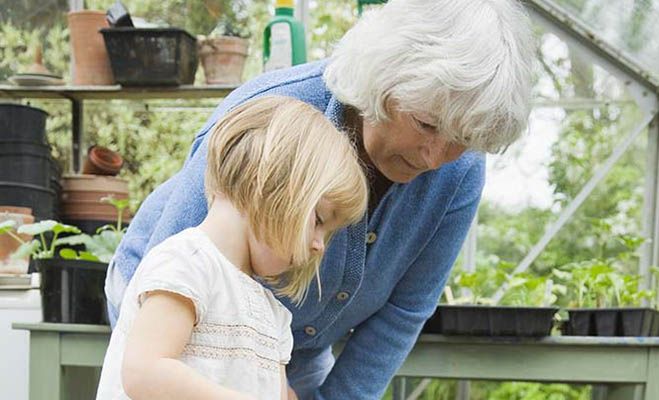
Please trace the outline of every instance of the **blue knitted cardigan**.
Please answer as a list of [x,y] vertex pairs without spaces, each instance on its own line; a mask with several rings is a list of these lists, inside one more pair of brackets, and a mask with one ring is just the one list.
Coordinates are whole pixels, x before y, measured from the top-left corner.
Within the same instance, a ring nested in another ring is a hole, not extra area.
[[[319,301],[317,286],[312,284],[306,302],[297,307],[282,299],[293,315],[294,352],[288,370],[289,381],[303,399],[380,399],[388,383],[411,349],[425,321],[433,312],[478,206],[484,182],[485,158],[483,154],[467,151],[458,159],[436,170],[422,174],[407,184],[392,184],[372,214],[360,222],[338,232],[329,245],[321,267],[322,297]],[[235,90],[222,102],[196,137],[189,156],[181,170],[149,195],[135,216],[111,264],[106,287],[112,319],[116,318],[123,292],[144,254],[167,237],[200,223],[207,213],[203,182],[206,160],[208,132],[217,120],[233,107],[255,97],[266,95],[283,95],[297,98],[319,108],[337,127],[343,124],[344,107],[328,90],[322,78],[326,62],[322,61],[262,75]],[[340,357],[335,360],[330,351],[331,344],[349,335]],[[375,241],[366,243],[366,233]]]

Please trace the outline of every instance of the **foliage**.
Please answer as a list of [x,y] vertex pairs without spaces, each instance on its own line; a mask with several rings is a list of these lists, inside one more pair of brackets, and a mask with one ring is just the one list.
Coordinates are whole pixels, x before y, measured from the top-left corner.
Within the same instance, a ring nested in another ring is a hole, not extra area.
[[[108,197],[102,200],[111,204],[117,209],[117,224],[103,226],[93,235],[84,234],[75,226],[63,224],[53,220],[46,220],[31,224],[22,225],[14,232],[17,222],[10,220],[0,223],[0,234],[6,234],[10,236],[21,244],[17,250],[11,255],[15,258],[23,258],[30,256],[34,259],[50,259],[55,257],[57,249],[63,246],[84,246],[84,250],[76,250],[70,247],[62,248],[59,252],[59,256],[64,259],[73,259],[102,262],[106,263],[110,261],[126,230],[122,223],[123,210],[128,207],[128,199],[115,199]],[[18,235],[22,234],[38,237],[29,241],[24,240]],[[65,237],[60,237],[61,234],[73,234]]]
[[649,290],[639,290],[640,275],[636,274],[627,274],[621,271],[621,260],[636,258],[633,253],[642,243],[641,239],[624,235],[619,239],[627,247],[627,251],[620,253],[617,258],[595,259],[572,263],[557,268],[552,272],[556,278],[564,282],[569,289],[566,303],[567,307],[609,307],[640,306],[643,300],[654,300],[656,292]]
[[111,197],[106,197],[101,200],[114,206],[117,212],[117,219],[116,224],[101,226],[94,235],[81,234],[69,239],[85,246],[85,250],[79,251],[69,248],[60,250],[59,255],[65,259],[76,259],[109,263],[119,245],[126,231],[126,227],[122,226],[122,218],[124,210],[128,207],[129,203],[128,199],[115,199]]
[[513,273],[514,265],[506,262],[500,261],[496,267],[480,266],[474,272],[459,271],[455,273],[451,290],[457,293],[467,293],[455,299],[455,304],[483,304],[494,305],[493,296],[499,288],[505,285],[506,289],[499,304],[511,306],[548,306],[554,304],[558,298],[566,293],[566,286],[555,283],[549,276],[540,276],[530,273]]
[[589,400],[591,396],[590,388],[585,386],[574,386],[563,384],[545,384],[525,382],[512,382],[500,386],[491,392],[489,400],[566,400],[570,399],[575,400]]
[[[59,246],[65,244],[71,245],[80,244],[80,241],[73,240],[71,237],[59,238],[59,234],[66,233],[80,234],[80,230],[74,226],[63,224],[53,220],[45,220],[31,224],[25,224],[18,227],[16,235],[13,231],[16,221],[6,221],[0,225],[0,234],[7,234],[17,241],[21,244],[17,250],[11,256],[15,258],[23,258],[30,256],[34,259],[49,259],[55,257],[55,249]],[[35,239],[27,241],[18,236],[23,234],[38,237]],[[48,240],[47,235],[53,236]]]

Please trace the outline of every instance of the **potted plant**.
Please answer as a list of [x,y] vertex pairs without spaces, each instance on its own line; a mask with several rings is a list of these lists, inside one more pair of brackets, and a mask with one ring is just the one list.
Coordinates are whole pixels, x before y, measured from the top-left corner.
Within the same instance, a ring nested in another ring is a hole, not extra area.
[[[128,199],[128,182],[124,179],[111,176],[77,174],[75,175],[65,175],[62,180],[61,211],[62,219],[68,223],[82,228],[94,221],[103,221],[99,224],[104,225],[116,219],[116,209],[110,204],[101,200],[108,196],[118,199]],[[128,220],[130,215],[127,209],[122,209],[124,214],[122,217],[124,221]],[[85,231],[92,232],[91,230],[83,229]]]
[[247,28],[247,19],[243,4],[239,1],[237,6],[228,6],[221,10],[221,18],[217,13],[214,17],[219,17],[219,22],[208,36],[198,36],[197,40],[199,57],[203,68],[207,84],[241,84],[245,62],[248,52],[248,42],[249,32]]
[[[455,278],[454,282],[458,289],[468,294],[454,299],[449,285],[445,292],[448,304],[440,304],[435,313],[427,322],[423,329],[424,332],[451,335],[490,336],[509,336],[536,337],[550,335],[553,323],[553,318],[559,308],[551,306],[557,299],[556,292],[564,289],[559,285],[554,285],[552,280],[546,277],[538,277],[527,274],[511,274],[513,264],[500,262],[496,268],[479,268],[473,272],[460,272]],[[507,284],[507,290],[499,305],[495,305],[491,297],[502,284]]]
[[563,329],[563,334],[567,335],[590,336],[646,336],[657,335],[655,320],[657,320],[656,313],[652,308],[639,307],[644,299],[654,299],[654,292],[647,290],[639,290],[640,275],[620,273],[615,266],[615,259],[593,259],[582,262],[569,264],[553,271],[555,277],[565,282],[569,290],[568,314],[569,318]]
[[[17,230],[17,234],[12,232],[16,225],[16,221],[7,221],[0,224],[0,234],[8,234],[21,244],[14,257],[30,256],[35,260],[37,269],[41,275],[41,293],[43,322],[94,324],[108,324],[104,285],[108,264],[125,231],[122,222],[123,211],[128,205],[128,200],[108,198],[104,200],[112,204],[117,209],[117,223],[100,228],[95,235],[82,234],[77,227],[60,223],[51,219],[34,224],[22,225]],[[23,240],[22,234],[31,235],[38,238],[30,241]]]

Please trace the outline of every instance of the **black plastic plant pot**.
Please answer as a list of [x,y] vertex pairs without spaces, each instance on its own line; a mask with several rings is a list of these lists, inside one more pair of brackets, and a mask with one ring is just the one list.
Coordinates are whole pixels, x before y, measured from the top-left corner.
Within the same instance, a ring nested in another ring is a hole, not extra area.
[[621,326],[621,336],[654,336],[653,325],[656,313],[655,311],[649,308],[629,308],[620,310]]
[[43,322],[108,325],[104,286],[107,269],[107,264],[95,262],[75,260],[48,259],[46,260],[37,260],[36,267],[41,276],[41,297]]
[[49,146],[42,144],[28,142],[8,141],[0,141],[0,181],[5,181],[35,185],[46,187],[50,186],[51,170],[51,163],[50,150]]
[[17,104],[0,104],[0,140],[28,141],[36,143],[45,144],[45,127],[48,114],[44,111],[40,109],[28,106]]
[[617,336],[618,318],[618,310],[612,309],[598,309],[593,312],[593,315],[592,319],[594,323],[597,336]]
[[[563,326],[563,334],[567,336],[590,336],[595,335],[595,324],[591,322],[593,311],[593,309],[568,309],[569,317],[568,321]],[[590,330],[592,325],[592,331]]]
[[655,310],[654,317],[653,315],[653,320],[651,332],[652,332],[652,336],[659,336],[659,310]]
[[126,86],[148,86],[193,84],[198,63],[196,39],[185,30],[174,28],[135,28],[123,27],[121,28],[105,28],[100,30],[103,35],[114,77],[117,83]]
[[605,308],[603,309],[568,309],[569,319],[563,332],[564,335],[575,336],[637,336],[641,337],[659,335],[658,329],[657,312],[649,308]]
[[50,188],[34,185],[11,182],[4,181],[0,181],[0,205],[5,205],[27,207],[31,208],[36,220],[52,219],[55,215],[56,196],[54,191]]
[[440,305],[433,316],[425,324],[422,332],[450,335],[487,336],[504,336],[537,337],[546,336],[550,334],[553,323],[553,316],[558,311],[558,307],[501,307],[466,305]]

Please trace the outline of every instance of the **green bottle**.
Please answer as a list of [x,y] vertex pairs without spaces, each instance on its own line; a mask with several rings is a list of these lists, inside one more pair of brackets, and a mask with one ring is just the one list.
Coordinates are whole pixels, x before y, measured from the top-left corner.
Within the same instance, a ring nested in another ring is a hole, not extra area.
[[304,26],[299,21],[294,18],[294,7],[293,0],[276,0],[274,18],[269,22],[264,31],[263,55],[264,65],[264,71],[268,71],[290,67],[294,65],[302,64],[306,62],[306,50]]

